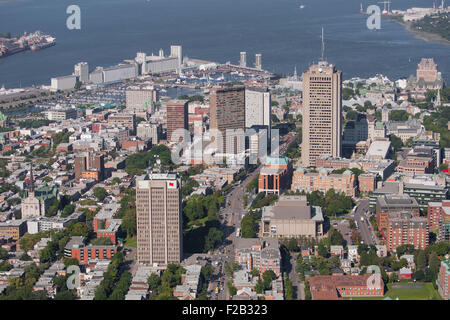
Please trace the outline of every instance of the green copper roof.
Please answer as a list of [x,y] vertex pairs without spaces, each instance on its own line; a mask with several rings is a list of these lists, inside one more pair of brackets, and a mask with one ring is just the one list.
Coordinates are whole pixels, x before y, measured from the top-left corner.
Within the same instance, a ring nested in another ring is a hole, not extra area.
[[287,165],[289,160],[288,159],[287,157],[276,158],[274,157],[267,157],[266,160],[266,164],[274,164],[281,165],[279,164],[286,165]]
[[51,199],[57,197],[58,192],[58,188],[54,186],[50,186],[45,184],[41,187],[35,190],[35,197],[39,199],[40,200],[46,200]]
[[0,113],[0,122],[5,122],[7,120],[7,116],[5,115],[1,112]]

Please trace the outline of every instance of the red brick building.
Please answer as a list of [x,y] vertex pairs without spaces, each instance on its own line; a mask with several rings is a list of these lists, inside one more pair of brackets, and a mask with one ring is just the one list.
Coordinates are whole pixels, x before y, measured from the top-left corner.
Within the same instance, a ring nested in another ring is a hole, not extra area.
[[384,295],[384,284],[380,274],[365,274],[363,275],[334,275],[330,276],[326,275],[319,275],[310,278],[309,282],[311,295],[313,300],[339,300],[345,297],[375,297]]
[[80,236],[78,237],[72,237],[70,241],[67,244],[64,250],[64,256],[68,258],[76,258],[80,264],[87,264],[90,260],[99,259],[111,259],[117,251],[117,247],[114,245],[106,246],[102,246],[90,245],[86,246],[84,243],[84,238]]
[[269,238],[265,239],[255,238],[250,239],[238,238],[235,250],[235,261],[249,270],[257,269],[261,275],[267,270],[271,270],[275,273],[277,277],[281,274],[281,256],[279,248],[279,243],[277,239]]
[[389,213],[387,230],[386,235],[386,246],[388,251],[391,251],[402,245],[409,244],[414,246],[414,248],[423,250],[429,245],[429,232],[427,222],[427,218],[423,217],[414,217],[410,212],[396,212],[394,213]]
[[85,179],[92,179],[99,180],[103,179],[104,175],[104,155],[100,154],[96,155],[93,155],[88,152],[86,152],[76,156],[74,160],[74,166],[75,178],[76,180]]
[[443,300],[450,300],[450,260],[443,260],[445,261],[441,261],[441,265],[436,283],[438,288],[438,292]]
[[375,191],[376,187],[377,178],[375,175],[367,174],[362,174],[358,176],[359,191],[362,192],[371,192]]
[[259,175],[258,184],[258,188],[259,192],[264,192],[267,194],[280,194],[282,190],[288,189],[291,183],[292,165],[288,158],[277,158],[267,157],[266,162],[264,166],[261,170]]
[[386,230],[388,225],[388,216],[390,213],[401,212],[407,212],[411,213],[415,217],[420,217],[420,207],[415,199],[407,195],[385,195],[377,198],[376,205],[376,217],[378,230],[381,231]]
[[442,216],[446,214],[450,214],[450,200],[445,200],[441,202],[429,202],[428,205],[427,215],[428,221],[428,225],[430,229],[437,228],[441,227],[440,226],[440,220]]

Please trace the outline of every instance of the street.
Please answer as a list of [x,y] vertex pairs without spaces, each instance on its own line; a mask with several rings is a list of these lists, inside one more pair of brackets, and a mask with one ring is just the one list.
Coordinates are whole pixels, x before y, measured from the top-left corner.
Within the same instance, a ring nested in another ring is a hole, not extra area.
[[377,245],[377,239],[373,231],[372,225],[371,225],[367,216],[367,213],[369,209],[369,199],[364,199],[359,202],[353,215],[355,223],[357,223],[357,227],[359,232],[361,236],[362,241],[366,244],[371,245]]

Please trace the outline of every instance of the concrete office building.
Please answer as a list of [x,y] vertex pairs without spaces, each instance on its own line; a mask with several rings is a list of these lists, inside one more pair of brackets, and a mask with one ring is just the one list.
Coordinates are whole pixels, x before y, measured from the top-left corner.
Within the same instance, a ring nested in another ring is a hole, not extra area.
[[141,88],[143,89],[126,89],[126,109],[132,112],[145,112],[154,113],[154,105],[158,100],[158,91],[153,89]]
[[108,123],[112,125],[120,126],[124,126],[125,127],[129,130],[131,134],[134,134],[136,130],[136,118],[135,114],[119,113],[114,113],[116,114],[111,114],[108,118]]
[[291,238],[306,237],[310,237],[315,238],[323,236],[323,224],[324,220],[321,208],[318,206],[310,206],[307,201],[306,196],[281,196],[279,201],[273,206],[263,207],[260,228],[261,232],[260,236],[265,237],[287,237]]
[[[180,139],[177,141],[175,139],[175,135],[173,139],[172,138],[174,132],[179,129],[189,130],[188,121],[188,100],[171,100],[166,103],[167,119],[167,141],[170,142],[178,142]],[[184,141],[188,138],[186,136],[187,132],[183,133]]]
[[44,112],[45,115],[48,120],[59,121],[70,119],[76,119],[78,116],[78,112],[76,108],[56,108],[58,109],[49,110]]
[[59,77],[51,78],[51,88],[54,90],[65,90],[74,89],[76,82],[76,76],[74,75],[69,75],[67,76],[63,76]]
[[181,181],[175,173],[152,173],[145,176],[138,177],[136,184],[136,203],[137,225],[137,258],[139,263],[146,264],[158,268],[163,268],[172,263],[180,263],[183,257],[182,228]]
[[337,71],[334,65],[322,61],[317,65],[312,65],[309,70],[303,73],[303,132],[302,155],[302,162],[304,167],[314,166],[315,160],[320,156],[327,153],[333,157],[341,157],[342,110],[342,71]]
[[245,89],[245,127],[249,128],[255,125],[264,125],[268,127],[269,131],[271,127],[271,95],[268,88],[260,87],[249,87]]
[[157,145],[159,142],[161,135],[161,126],[160,124],[152,123],[143,123],[141,122],[137,127],[137,137],[138,137],[145,140],[146,139],[151,139],[152,143],[152,145]]
[[87,83],[89,80],[89,67],[87,62],[79,62],[81,63],[77,63],[74,67],[74,74],[78,79],[79,81],[83,83]]
[[[245,151],[245,138],[244,134],[245,126],[245,86],[215,86],[210,89],[210,129],[215,129],[220,131],[223,139],[221,149],[219,152],[230,154],[237,154]],[[239,133],[227,135],[227,130],[242,130],[242,134]]]

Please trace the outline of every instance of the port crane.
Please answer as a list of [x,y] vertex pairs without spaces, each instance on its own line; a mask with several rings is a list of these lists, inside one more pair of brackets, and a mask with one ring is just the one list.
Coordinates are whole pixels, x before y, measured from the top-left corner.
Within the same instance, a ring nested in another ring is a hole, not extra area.
[[[381,4],[382,3],[384,4],[383,13],[387,12],[387,13],[391,12],[390,11],[390,7],[391,1],[387,0],[381,2],[377,2]],[[386,3],[387,5],[387,11],[386,10]]]

